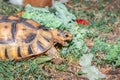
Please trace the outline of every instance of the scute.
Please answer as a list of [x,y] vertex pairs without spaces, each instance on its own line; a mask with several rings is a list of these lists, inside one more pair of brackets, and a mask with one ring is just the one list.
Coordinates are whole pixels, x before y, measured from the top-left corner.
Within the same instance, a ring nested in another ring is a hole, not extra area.
[[25,25],[21,23],[20,23],[15,26],[17,26],[16,33],[15,37],[16,37],[17,42],[20,41],[18,42],[30,43],[31,42],[36,38],[37,34],[37,30],[35,29],[30,28]]
[[46,40],[45,37],[44,38],[42,34],[40,34],[37,38],[37,39],[31,46],[33,50],[34,52],[35,50],[35,53],[39,54],[43,53],[49,49],[50,49],[53,43],[51,40],[52,39]]
[[11,43],[13,41],[11,31],[12,28],[11,23],[7,22],[4,22],[0,23],[0,44],[4,44]]
[[[37,34],[37,29],[36,26],[37,26],[38,28],[38,26],[36,22],[34,21],[32,22],[32,20],[30,20],[33,24],[34,23],[37,25],[35,26],[36,25],[33,25],[25,21],[22,20],[26,20],[29,21],[29,20],[21,18],[12,16],[7,16],[9,17],[6,16],[2,16],[4,17],[0,17],[0,34],[1,32],[0,37],[0,44],[8,44],[16,42],[19,43],[29,43],[35,39]],[[30,25],[31,26],[33,27],[31,29]],[[28,26],[29,24],[30,26]]]

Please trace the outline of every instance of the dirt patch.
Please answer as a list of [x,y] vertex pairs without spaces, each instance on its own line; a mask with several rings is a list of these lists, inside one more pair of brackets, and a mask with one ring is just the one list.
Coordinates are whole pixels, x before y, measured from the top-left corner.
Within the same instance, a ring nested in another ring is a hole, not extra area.
[[81,67],[78,65],[69,64],[69,66],[65,69],[61,71],[57,70],[54,68],[49,68],[51,67],[47,65],[43,67],[43,70],[49,74],[50,75],[48,79],[47,77],[47,80],[55,80],[53,79],[62,80],[89,80],[87,78],[80,74],[77,73],[81,71]]
[[107,78],[102,80],[120,80],[120,68],[113,69],[110,67],[102,69],[102,71],[105,75],[106,73]]

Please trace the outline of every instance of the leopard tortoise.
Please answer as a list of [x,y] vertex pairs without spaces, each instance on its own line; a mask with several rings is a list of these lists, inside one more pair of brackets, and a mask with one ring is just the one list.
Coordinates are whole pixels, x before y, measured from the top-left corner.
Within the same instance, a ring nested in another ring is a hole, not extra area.
[[60,61],[58,60],[62,60],[59,53],[55,47],[54,43],[58,43],[64,46],[66,46],[67,41],[73,40],[72,39],[72,34],[68,32],[56,29],[50,29],[46,28],[40,24],[30,19],[20,18],[22,17],[10,16],[0,16],[0,59],[3,60],[11,60],[16,59],[14,60],[19,60],[38,55],[45,54],[53,58],[52,61],[56,63]]

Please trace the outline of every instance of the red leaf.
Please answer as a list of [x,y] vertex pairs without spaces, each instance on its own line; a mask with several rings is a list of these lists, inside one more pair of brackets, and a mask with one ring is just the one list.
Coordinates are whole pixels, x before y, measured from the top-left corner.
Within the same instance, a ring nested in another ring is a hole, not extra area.
[[76,19],[77,24],[82,24],[88,26],[89,25],[88,21],[81,19]]

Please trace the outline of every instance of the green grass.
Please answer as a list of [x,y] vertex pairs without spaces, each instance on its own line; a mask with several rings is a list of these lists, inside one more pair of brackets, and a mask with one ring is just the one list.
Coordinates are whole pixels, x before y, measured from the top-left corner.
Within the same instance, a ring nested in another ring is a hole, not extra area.
[[48,64],[44,62],[44,64],[42,64],[35,60],[25,60],[24,62],[24,60],[20,62],[10,61],[4,61],[6,62],[0,61],[0,80],[35,80],[33,79],[45,80],[46,76],[49,77],[49,72],[48,74],[47,72],[48,75],[45,75],[44,69],[43,71],[42,68],[45,64]]
[[3,15],[11,15],[16,12],[20,11],[22,8],[19,7],[11,4],[6,3],[1,0],[0,1],[0,14]]

